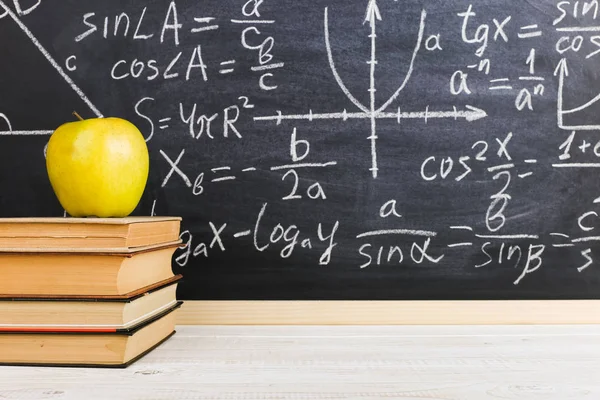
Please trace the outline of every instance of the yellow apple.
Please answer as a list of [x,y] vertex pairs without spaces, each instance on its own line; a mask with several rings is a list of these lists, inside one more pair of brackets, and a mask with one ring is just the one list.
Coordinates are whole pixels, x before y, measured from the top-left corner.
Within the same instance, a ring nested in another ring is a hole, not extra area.
[[125,217],[131,214],[139,203],[147,182],[149,169],[149,157],[148,150],[144,137],[136,126],[130,122],[120,118],[108,117],[88,119],[65,123],[57,128],[50,137],[46,152],[46,164],[49,180],[58,200],[67,213],[73,217]]

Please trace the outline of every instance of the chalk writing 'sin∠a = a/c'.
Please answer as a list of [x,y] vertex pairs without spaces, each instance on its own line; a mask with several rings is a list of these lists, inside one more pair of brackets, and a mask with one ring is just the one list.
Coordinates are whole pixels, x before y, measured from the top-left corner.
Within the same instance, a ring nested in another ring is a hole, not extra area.
[[140,7],[136,12],[118,12],[107,15],[103,15],[94,11],[85,13],[81,17],[82,31],[73,38],[76,43],[98,37],[109,40],[117,38],[135,41],[140,40],[147,40],[156,41],[162,44],[171,44],[177,47],[182,41],[183,35],[190,35],[194,36],[219,29],[219,25],[214,16],[203,16],[184,17],[179,10],[176,1],[171,1],[162,10],[163,18],[152,18],[146,15],[148,11],[151,13],[157,9],[148,10],[148,6]]

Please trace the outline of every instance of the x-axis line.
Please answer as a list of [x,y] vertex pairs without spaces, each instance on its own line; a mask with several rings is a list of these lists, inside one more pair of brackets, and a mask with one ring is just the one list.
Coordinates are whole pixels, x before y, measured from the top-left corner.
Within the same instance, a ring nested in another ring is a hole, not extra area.
[[341,112],[319,113],[314,113],[310,111],[306,114],[283,114],[278,110],[276,115],[270,115],[253,117],[255,121],[276,121],[278,125],[284,120],[306,120],[310,121],[317,120],[341,120],[345,121],[351,119],[394,119],[399,123],[404,119],[425,119],[423,120],[442,118],[464,119],[468,121],[474,121],[485,117],[488,114],[483,110],[470,106],[466,106],[466,110],[458,110],[455,106],[452,111],[429,111],[428,107],[423,111],[402,112],[400,108],[395,112],[348,112],[344,110]]

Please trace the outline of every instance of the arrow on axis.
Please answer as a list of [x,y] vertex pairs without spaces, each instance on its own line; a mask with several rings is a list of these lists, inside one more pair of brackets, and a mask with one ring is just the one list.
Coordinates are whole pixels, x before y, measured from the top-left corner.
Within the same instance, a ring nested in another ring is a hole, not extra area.
[[563,98],[563,93],[564,77],[568,75],[568,70],[566,58],[562,58],[558,64],[554,72],[554,76],[559,76],[558,90],[557,97],[557,122],[559,128],[564,129],[563,118],[562,104]]
[[376,0],[370,0],[367,7],[366,15],[365,19],[363,23],[369,22],[371,27],[374,27],[375,23],[375,20],[380,20],[381,22],[381,15],[379,9],[377,5]]

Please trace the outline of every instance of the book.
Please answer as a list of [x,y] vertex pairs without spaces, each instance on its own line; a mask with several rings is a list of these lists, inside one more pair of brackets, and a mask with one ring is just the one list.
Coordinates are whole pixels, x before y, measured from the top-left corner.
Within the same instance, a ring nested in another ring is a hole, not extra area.
[[34,297],[0,297],[0,332],[23,331],[78,331],[82,332],[91,331],[113,332],[131,327],[140,322],[158,314],[173,306],[177,302],[176,295],[177,283],[183,276],[177,275],[172,278],[158,283],[144,290],[134,292],[127,296],[84,297],[80,296],[63,297],[59,296],[51,297],[38,296]]
[[24,330],[9,332],[0,332],[0,365],[25,366],[87,367],[127,367],[147,354],[169,338],[175,333],[176,313],[182,302],[177,302],[174,306],[151,318],[143,321],[132,327],[111,332],[98,331],[82,332],[77,331],[67,332],[56,332],[50,331],[40,332]]
[[142,247],[134,250],[113,251],[109,250],[95,252],[79,249],[64,249],[60,251],[47,251],[15,249],[0,249],[0,294],[16,296],[37,295],[85,295],[89,296],[110,295],[123,295],[174,276],[171,263],[173,254],[180,244],[180,241],[159,245]]
[[181,217],[154,217],[96,218],[72,218],[68,217],[36,218],[0,218],[0,249],[12,248],[32,249],[64,249],[81,248],[102,250],[108,248],[121,251],[138,247],[149,246],[179,240]]

